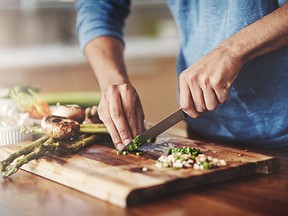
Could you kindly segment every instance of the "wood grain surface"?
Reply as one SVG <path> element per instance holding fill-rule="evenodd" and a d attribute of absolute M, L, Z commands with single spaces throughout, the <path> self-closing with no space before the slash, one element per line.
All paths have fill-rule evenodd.
<path fill-rule="evenodd" d="M 133 154 L 118 156 L 109 139 L 82 150 L 77 154 L 64 157 L 48 156 L 42 159 L 31 162 L 23 167 L 23 169 L 56 182 L 90 195 L 97 198 L 122 207 L 138 204 L 151 198 L 158 197 L 186 189 L 193 188 L 229 179 L 256 173 L 271 173 L 279 170 L 279 160 L 273 157 L 248 151 L 245 149 L 239 149 L 209 142 L 192 140 L 184 138 L 167 135 L 168 134 L 158 137 L 155 144 L 151 144 L 143 145 L 141 149 L 143 152 L 140 157 Z M 167 168 L 162 169 L 154 168 L 155 161 L 160 155 L 164 153 L 167 147 L 180 147 L 183 146 L 195 147 L 200 148 L 202 152 L 213 157 L 226 160 L 229 166 L 208 170 L 199 170 L 187 169 L 175 170 Z M 13 145 L 0 148 L 0 154 L 1 160 L 11 152 L 20 147 Z M 149 167 L 147 172 L 142 171 L 142 167 Z"/>

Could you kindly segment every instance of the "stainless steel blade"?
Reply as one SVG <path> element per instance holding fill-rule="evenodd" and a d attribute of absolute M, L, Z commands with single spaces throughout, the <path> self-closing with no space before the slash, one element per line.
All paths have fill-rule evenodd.
<path fill-rule="evenodd" d="M 174 125 L 187 117 L 187 114 L 181 109 L 178 110 L 170 115 L 160 122 L 152 127 L 141 134 L 139 135 L 139 139 L 140 143 L 146 143 L 148 139 L 152 139 L 156 137 Z M 129 145 L 133 145 L 133 141 L 124 147 L 123 151 L 127 151 L 129 146 Z"/>

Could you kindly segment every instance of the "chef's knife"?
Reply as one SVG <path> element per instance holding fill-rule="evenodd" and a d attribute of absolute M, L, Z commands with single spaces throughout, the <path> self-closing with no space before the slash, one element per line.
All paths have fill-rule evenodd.
<path fill-rule="evenodd" d="M 144 132 L 138 136 L 137 135 L 137 139 L 139 139 L 139 143 L 146 143 L 147 141 L 156 137 L 174 125 L 187 117 L 187 114 L 181 109 L 178 110 L 170 115 L 160 122 Z M 127 151 L 130 145 L 133 145 L 133 141 L 132 140 L 129 144 L 124 147 L 123 151 Z"/>

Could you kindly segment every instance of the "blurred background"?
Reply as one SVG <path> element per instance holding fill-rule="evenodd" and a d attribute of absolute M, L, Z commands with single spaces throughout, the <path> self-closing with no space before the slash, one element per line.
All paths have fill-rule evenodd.
<path fill-rule="evenodd" d="M 66 92 L 73 94 L 77 92 L 95 92 L 99 90 L 97 82 L 79 47 L 75 27 L 76 13 L 74 9 L 75 0 L 0 0 L 0 7 L 0 82 L 0 89 L 6 89 L 16 85 L 28 85 L 41 88 L 41 93 L 56 93 Z M 135 86 L 141 98 L 147 120 L 153 122 L 159 121 L 177 108 L 177 79 L 175 71 L 175 65 L 179 42 L 178 41 L 177 29 L 166 4 L 166 0 L 132 0 L 131 14 L 126 22 L 125 34 L 126 44 L 125 55 L 127 68 L 132 82 Z"/>

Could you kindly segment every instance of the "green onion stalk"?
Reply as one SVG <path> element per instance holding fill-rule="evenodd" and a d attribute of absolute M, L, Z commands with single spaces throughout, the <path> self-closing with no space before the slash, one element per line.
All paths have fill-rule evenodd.
<path fill-rule="evenodd" d="M 85 134 L 107 134 L 109 133 L 107 129 L 104 124 L 80 124 L 80 128 L 79 132 Z M 31 127 L 24 126 L 21 128 L 21 132 L 24 133 L 40 134 L 44 134 L 44 132 L 43 128 L 39 126 L 35 126 Z"/>

